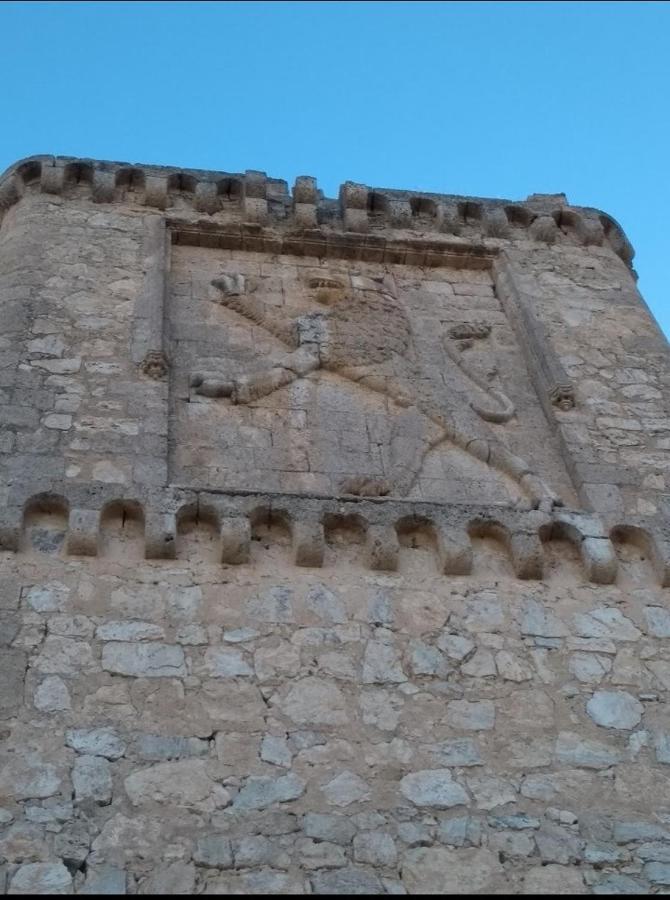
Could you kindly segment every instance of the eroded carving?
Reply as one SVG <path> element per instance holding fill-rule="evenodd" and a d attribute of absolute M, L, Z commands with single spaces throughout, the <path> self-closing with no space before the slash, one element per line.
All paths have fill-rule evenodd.
<path fill-rule="evenodd" d="M 476 363 L 466 358 L 466 351 L 472 349 L 476 342 L 488 338 L 491 332 L 491 326 L 487 323 L 461 323 L 449 329 L 444 345 L 446 351 L 469 381 L 492 401 L 493 406 L 484 406 L 475 398 L 471 399 L 470 405 L 480 417 L 486 421 L 501 423 L 509 421 L 515 413 L 514 404 L 507 395 L 492 384 L 498 373 L 490 351 L 486 351 Z"/>
<path fill-rule="evenodd" d="M 552 404 L 562 410 L 566 411 L 575 407 L 575 401 L 574 388 L 570 383 L 556 385 L 554 389 L 550 392 L 550 397 Z"/>
<path fill-rule="evenodd" d="M 193 372 L 190 383 L 196 394 L 212 398 L 229 398 L 233 404 L 249 404 L 319 370 L 329 371 L 392 400 L 399 411 L 393 422 L 390 443 L 390 469 L 388 478 L 355 477 L 344 481 L 339 488 L 345 493 L 372 496 L 409 494 L 429 450 L 449 440 L 476 458 L 514 478 L 530 496 L 534 504 L 554 505 L 559 499 L 525 461 L 513 453 L 488 428 L 482 420 L 505 421 L 514 411 L 509 399 L 458 363 L 459 369 L 500 407 L 496 410 L 473 403 L 471 409 L 464 405 L 457 391 L 439 390 L 423 373 L 413 345 L 411 325 L 391 275 L 376 277 L 318 272 L 307 277 L 307 285 L 315 308 L 301 315 L 291 315 L 263 301 L 251 291 L 240 293 L 241 279 L 228 274 L 211 281 L 218 293 L 215 301 L 277 337 L 290 351 L 267 368 L 230 378 L 215 372 Z M 470 326 L 469 336 L 489 333 L 484 326 Z"/>
<path fill-rule="evenodd" d="M 167 375 L 168 369 L 168 365 L 166 355 L 161 351 L 149 351 L 140 364 L 140 369 L 143 374 L 155 380 L 161 380 Z"/>

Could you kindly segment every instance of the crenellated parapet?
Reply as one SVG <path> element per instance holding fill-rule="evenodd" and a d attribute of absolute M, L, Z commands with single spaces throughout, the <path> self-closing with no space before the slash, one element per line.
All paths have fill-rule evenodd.
<path fill-rule="evenodd" d="M 312 177 L 298 176 L 291 194 L 285 181 L 268 177 L 264 172 L 249 170 L 240 174 L 47 156 L 34 156 L 14 164 L 0 178 L 0 216 L 31 190 L 66 197 L 87 193 L 95 204 L 120 203 L 164 212 L 188 220 L 220 224 L 232 222 L 291 233 L 307 228 L 349 234 L 351 242 L 359 243 L 361 234 L 372 238 L 381 231 L 398 235 L 444 236 L 469 243 L 479 241 L 494 247 L 502 243 L 529 241 L 544 245 L 562 244 L 607 246 L 630 267 L 635 252 L 618 223 L 610 216 L 595 209 L 569 206 L 564 195 L 532 195 L 523 202 L 375 188 L 347 181 L 341 186 L 337 200 L 325 198 Z"/>
<path fill-rule="evenodd" d="M 557 507 L 551 512 L 504 505 L 451 504 L 378 499 L 322 497 L 244 492 L 214 492 L 171 488 L 140 496 L 120 492 L 117 485 L 54 485 L 49 489 L 25 497 L 18 491 L 3 512 L 0 536 L 3 550 L 33 553 L 43 548 L 30 541 L 32 519 L 46 516 L 63 534 L 59 551 L 75 556 L 97 556 L 101 551 L 101 534 L 110 518 L 129 518 L 139 524 L 144 535 L 144 554 L 147 559 L 178 559 L 180 536 L 186 528 L 203 526 L 214 536 L 217 560 L 226 565 L 237 566 L 252 563 L 252 548 L 260 533 L 276 526 L 287 536 L 295 566 L 323 568 L 333 533 L 346 530 L 352 543 L 359 543 L 370 570 L 394 572 L 398 569 L 402 547 L 422 546 L 432 548 L 438 571 L 447 576 L 467 576 L 473 573 L 473 539 L 488 538 L 498 542 L 505 550 L 516 578 L 540 580 L 547 575 L 544 546 L 552 541 L 567 541 L 578 553 L 586 582 L 611 585 L 617 578 L 618 564 L 615 544 L 630 543 L 647 553 L 661 586 L 670 585 L 670 536 L 658 522 L 639 520 L 611 526 L 594 514 Z"/>

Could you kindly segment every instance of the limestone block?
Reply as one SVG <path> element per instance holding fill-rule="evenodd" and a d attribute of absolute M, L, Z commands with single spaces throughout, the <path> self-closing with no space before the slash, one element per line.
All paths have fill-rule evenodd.
<path fill-rule="evenodd" d="M 43 164 L 41 168 L 40 183 L 40 189 L 44 192 L 50 194 L 58 194 L 62 193 L 64 181 L 65 168 L 62 166 L 54 165 L 50 166 Z"/>
<path fill-rule="evenodd" d="M 227 517 L 222 519 L 220 528 L 221 550 L 221 562 L 232 565 L 243 564 L 249 561 L 251 533 L 251 527 L 249 521 L 246 517 Z"/>
<path fill-rule="evenodd" d="M 399 543 L 396 530 L 388 525 L 368 525 L 367 536 L 367 548 L 370 567 L 375 570 L 390 571 L 396 571 L 398 564 Z"/>
<path fill-rule="evenodd" d="M 115 176 L 113 172 L 103 170 L 96 168 L 93 173 L 92 194 L 93 201 L 97 203 L 109 203 L 114 199 L 115 185 Z"/>

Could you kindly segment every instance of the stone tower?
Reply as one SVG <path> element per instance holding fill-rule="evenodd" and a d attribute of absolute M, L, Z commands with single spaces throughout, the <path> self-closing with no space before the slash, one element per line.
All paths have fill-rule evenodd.
<path fill-rule="evenodd" d="M 636 289 L 630 244 L 612 217 L 549 194 L 514 202 L 343 185 L 338 199 L 324 198 L 313 178 L 299 178 L 293 188 L 258 171 L 235 174 L 39 156 L 15 164 L 0 179 L 0 490 L 1 680 L 0 871 L 10 893 L 173 893 L 666 892 L 670 881 L 670 615 L 666 585 L 670 585 L 668 347 Z"/>

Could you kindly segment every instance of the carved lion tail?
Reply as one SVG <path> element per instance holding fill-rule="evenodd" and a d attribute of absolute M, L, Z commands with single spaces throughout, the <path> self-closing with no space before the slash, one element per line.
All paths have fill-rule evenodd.
<path fill-rule="evenodd" d="M 479 404 L 476 400 L 472 400 L 470 405 L 479 416 L 486 421 L 497 423 L 503 423 L 509 421 L 515 413 L 515 406 L 508 396 L 501 391 L 492 388 L 479 376 L 466 365 L 460 353 L 448 338 L 444 342 L 444 346 L 449 356 L 470 383 L 483 392 L 494 404 L 493 408 Z"/>
<path fill-rule="evenodd" d="M 487 421 L 497 423 L 503 423 L 509 421 L 515 413 L 515 407 L 512 401 L 501 391 L 493 389 L 487 387 L 482 389 L 499 404 L 500 409 L 489 409 L 480 405 L 475 401 L 471 401 L 471 406 L 480 417 Z"/>

